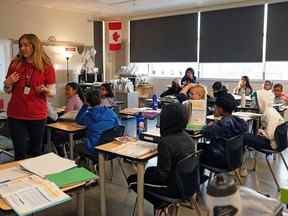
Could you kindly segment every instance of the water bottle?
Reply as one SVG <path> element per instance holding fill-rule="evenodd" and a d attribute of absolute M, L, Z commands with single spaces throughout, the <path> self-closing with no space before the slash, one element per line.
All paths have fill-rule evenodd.
<path fill-rule="evenodd" d="M 236 183 L 233 177 L 229 176 L 226 174 L 217 174 L 214 179 L 210 182 L 207 188 L 206 205 L 208 208 L 209 212 L 209 216 L 241 216 L 242 211 L 241 196 L 240 198 L 239 188 L 236 184 Z"/>
<path fill-rule="evenodd" d="M 155 93 L 152 97 L 152 108 L 153 110 L 157 110 L 158 106 L 158 103 L 157 96 Z"/>
<path fill-rule="evenodd" d="M 143 114 L 141 112 L 136 116 L 137 130 L 137 137 L 139 138 L 142 133 L 145 129 L 145 122 Z"/>
<path fill-rule="evenodd" d="M 241 99 L 240 104 L 241 108 L 245 108 L 246 106 L 246 98 L 245 91 L 241 91 Z"/>

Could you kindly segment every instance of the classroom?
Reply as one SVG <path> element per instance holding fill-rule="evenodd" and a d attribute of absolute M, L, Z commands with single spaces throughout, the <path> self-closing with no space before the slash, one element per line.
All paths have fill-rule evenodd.
<path fill-rule="evenodd" d="M 7 216 L 20 215 L 53 216 L 117 216 L 192 216 L 288 216 L 288 75 L 287 71 L 288 65 L 288 0 L 282 0 L 101 0 L 1 0 L 0 6 L 0 215 Z"/>

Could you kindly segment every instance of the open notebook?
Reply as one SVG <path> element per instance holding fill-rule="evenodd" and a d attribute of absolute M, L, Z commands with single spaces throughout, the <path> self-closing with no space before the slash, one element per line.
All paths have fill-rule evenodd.
<path fill-rule="evenodd" d="M 26 177 L 18 179 L 13 180 L 3 184 L 0 184 L 0 195 L 10 206 L 18 215 L 29 215 L 55 205 L 62 203 L 71 199 L 71 197 L 66 194 L 59 189 L 55 184 L 34 175 L 31 175 Z"/>
<path fill-rule="evenodd" d="M 140 158 L 150 153 L 156 152 L 157 151 L 157 147 L 158 145 L 153 143 L 142 141 L 139 141 L 135 142 L 129 142 L 122 144 L 119 145 L 110 150 L 110 151 L 118 154 L 123 155 L 130 157 L 136 158 Z"/>
<path fill-rule="evenodd" d="M 26 170 L 40 176 L 44 178 L 48 175 L 61 172 L 70 169 L 74 167 L 76 167 L 76 163 L 74 161 L 60 157 L 54 153 L 49 153 L 44 155 L 29 159 L 23 160 L 25 161 L 20 162 L 20 166 Z"/>

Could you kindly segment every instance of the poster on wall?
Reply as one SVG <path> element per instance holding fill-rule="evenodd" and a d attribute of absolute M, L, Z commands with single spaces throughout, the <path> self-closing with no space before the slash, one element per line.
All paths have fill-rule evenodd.
<path fill-rule="evenodd" d="M 108 23 L 109 35 L 109 50 L 112 51 L 117 51 L 121 49 L 121 37 L 122 23 L 119 21 L 112 21 Z"/>

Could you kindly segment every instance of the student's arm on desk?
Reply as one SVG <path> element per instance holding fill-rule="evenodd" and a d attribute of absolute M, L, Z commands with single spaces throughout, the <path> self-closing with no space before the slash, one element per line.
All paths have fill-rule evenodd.
<path fill-rule="evenodd" d="M 88 107 L 89 106 L 84 104 L 79 111 L 77 115 L 75 120 L 78 124 L 85 125 L 86 125 L 87 121 L 87 117 L 88 111 L 87 113 Z"/>

